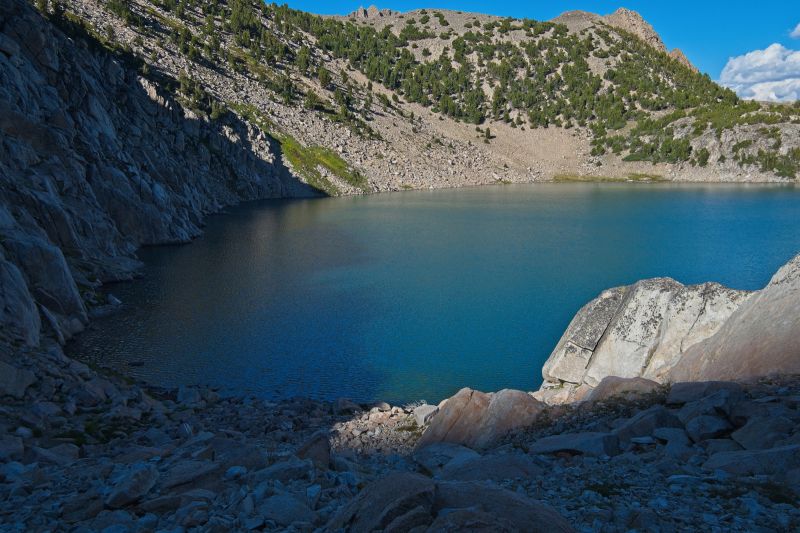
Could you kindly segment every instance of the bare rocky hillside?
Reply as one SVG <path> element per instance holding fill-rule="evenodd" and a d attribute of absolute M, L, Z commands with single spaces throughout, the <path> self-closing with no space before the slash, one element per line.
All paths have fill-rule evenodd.
<path fill-rule="evenodd" d="M 163 70 L 176 79 L 183 73 L 224 106 L 248 120 L 260 122 L 271 135 L 303 150 L 288 151 L 288 165 L 304 180 L 332 194 L 559 179 L 603 178 L 645 180 L 726 181 L 791 181 L 796 177 L 800 156 L 800 112 L 791 107 L 744 103 L 697 72 L 678 49 L 669 53 L 654 29 L 635 12 L 622 8 L 607 16 L 571 11 L 548 23 L 442 10 L 420 10 L 402 13 L 370 7 L 345 17 L 324 18 L 247 1 L 201 3 L 136 0 L 107 3 L 96 0 L 76 0 L 67 9 L 102 40 L 130 50 L 154 71 Z M 328 158 L 313 157 L 314 148 L 329 150 Z"/>

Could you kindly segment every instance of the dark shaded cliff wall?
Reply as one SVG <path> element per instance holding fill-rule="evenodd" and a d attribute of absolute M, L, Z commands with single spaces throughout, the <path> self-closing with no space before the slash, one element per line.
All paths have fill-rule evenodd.
<path fill-rule="evenodd" d="M 109 52 L 93 46 L 90 39 L 68 37 L 24 0 L 0 0 L 0 339 L 18 344 L 37 345 L 42 334 L 51 334 L 62 341 L 85 327 L 89 306 L 102 303 L 96 293 L 99 283 L 128 278 L 138 265 L 134 254 L 141 245 L 186 241 L 199 234 L 203 217 L 228 205 L 251 199 L 312 195 L 316 192 L 292 177 L 282 164 L 270 137 L 231 114 L 215 122 L 192 113 L 154 83 L 142 77 Z"/>

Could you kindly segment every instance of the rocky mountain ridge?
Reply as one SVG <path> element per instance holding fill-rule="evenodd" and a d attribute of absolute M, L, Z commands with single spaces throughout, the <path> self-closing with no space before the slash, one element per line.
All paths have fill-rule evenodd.
<path fill-rule="evenodd" d="M 596 50 L 564 60 L 580 69 L 584 60 L 597 80 L 581 80 L 579 84 L 600 82 L 603 94 L 621 78 L 608 79 L 608 70 L 617 70 L 627 56 L 618 52 L 627 42 L 642 43 L 653 52 L 642 53 L 637 44 L 626 52 L 644 67 L 635 77 L 651 76 L 654 84 L 662 78 L 683 77 L 666 58 L 671 57 L 684 66 L 688 64 L 679 50 L 668 57 L 658 36 L 637 13 L 622 9 L 605 17 L 583 14 L 588 23 L 560 33 L 561 24 L 542 23 L 442 10 L 418 10 L 405 13 L 370 8 L 345 17 L 321 18 L 290 10 L 252 7 L 255 19 L 246 39 L 227 29 L 232 2 L 215 3 L 211 8 L 187 1 L 188 9 L 172 10 L 149 0 L 125 1 L 129 15 L 122 19 L 97 0 L 80 0 L 70 4 L 70 11 L 101 37 L 129 49 L 154 69 L 167 69 L 174 78 L 185 72 L 211 95 L 249 121 L 256 120 L 280 140 L 280 134 L 289 135 L 304 145 L 328 148 L 366 179 L 367 184 L 354 186 L 330 171 L 310 172 L 301 165 L 297 169 L 300 179 L 313 181 L 332 194 L 573 178 L 577 177 L 704 181 L 787 181 L 796 174 L 795 118 L 790 109 L 739 106 L 725 124 L 703 123 L 706 114 L 719 111 L 687 107 L 686 117 L 669 114 L 671 128 L 648 126 L 627 140 L 622 121 L 605 134 L 588 123 L 598 118 L 566 116 L 572 97 L 563 93 L 564 79 L 536 80 L 536 94 L 544 94 L 541 109 L 525 109 L 519 96 L 495 94 L 510 82 L 494 68 L 506 69 L 502 61 L 529 61 L 531 71 L 540 60 L 529 46 L 552 47 L 552 51 L 588 46 Z M 400 74 L 376 76 L 375 65 L 357 64 L 351 58 L 373 45 L 373 39 L 393 41 L 397 37 L 396 48 L 375 55 L 405 64 L 400 55 L 410 53 L 416 78 L 438 68 L 443 54 L 452 60 L 452 67 L 467 66 L 466 76 L 484 91 L 478 130 L 472 118 L 452 115 L 439 101 L 441 88 L 423 95 L 400 79 Z M 641 113 L 661 120 L 676 102 L 636 101 L 635 90 L 627 97 L 625 120 L 632 125 Z M 375 28 L 375 35 L 349 36 L 353 54 L 329 42 L 341 32 L 354 32 L 353 28 Z M 663 91 L 694 84 L 698 94 L 711 88 L 700 78 L 668 82 Z M 450 95 L 457 107 L 469 104 L 462 99 L 469 87 Z M 210 15 L 223 31 L 211 32 L 205 21 Z M 777 128 L 780 142 L 765 134 L 766 126 Z M 270 45 L 248 46 L 259 33 Z M 467 42 L 466 64 L 454 56 Z M 327 70 L 330 80 L 318 82 L 319 66 Z M 279 56 L 267 61 L 264 57 L 281 47 Z M 524 81 L 523 69 L 516 68 L 517 83 Z M 615 102 L 596 105 L 601 114 Z M 208 68 L 226 62 L 233 67 Z M 663 132 L 673 135 L 666 146 Z M 560 71 L 558 64 L 546 69 Z M 324 27 L 323 22 L 342 26 Z"/>

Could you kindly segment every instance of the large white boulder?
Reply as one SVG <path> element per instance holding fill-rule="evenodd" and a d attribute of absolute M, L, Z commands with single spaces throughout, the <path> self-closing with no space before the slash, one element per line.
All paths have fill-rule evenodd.
<path fill-rule="evenodd" d="M 592 399 L 592 391 L 610 376 L 629 379 L 644 378 L 659 383 L 689 381 L 736 380 L 773 374 L 800 374 L 800 255 L 779 270 L 765 289 L 755 292 L 733 290 L 714 283 L 686 286 L 668 278 L 656 278 L 605 291 L 581 309 L 571 323 L 543 368 L 544 383 L 535 397 L 552 405 Z"/>
<path fill-rule="evenodd" d="M 800 254 L 778 271 L 767 286 L 756 293 L 739 307 L 713 336 L 691 346 L 669 372 L 669 380 L 677 381 L 737 380 L 779 374 L 800 374 Z"/>

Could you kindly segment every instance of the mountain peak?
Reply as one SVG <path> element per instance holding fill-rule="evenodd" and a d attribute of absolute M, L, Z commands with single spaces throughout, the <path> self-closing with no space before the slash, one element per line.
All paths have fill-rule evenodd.
<path fill-rule="evenodd" d="M 352 12 L 348 16 L 349 18 L 370 19 L 380 18 L 386 16 L 390 16 L 397 13 L 389 9 L 379 9 L 374 5 L 369 6 L 371 7 L 365 8 L 363 6 Z"/>
<path fill-rule="evenodd" d="M 628 32 L 640 38 L 648 44 L 662 51 L 667 52 L 667 49 L 660 37 L 653 27 L 637 12 L 620 6 L 614 13 L 602 17 L 603 22 L 614 27 Z"/>

